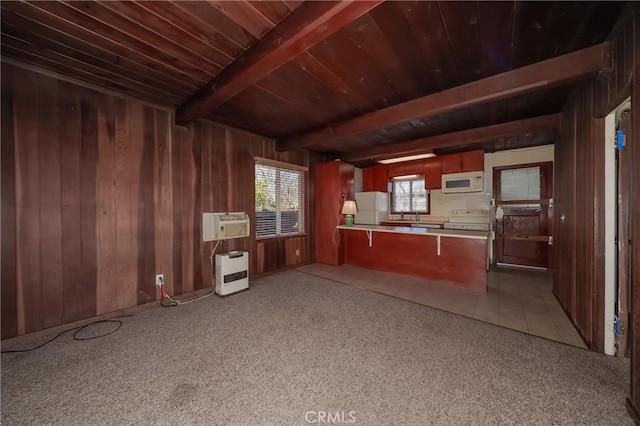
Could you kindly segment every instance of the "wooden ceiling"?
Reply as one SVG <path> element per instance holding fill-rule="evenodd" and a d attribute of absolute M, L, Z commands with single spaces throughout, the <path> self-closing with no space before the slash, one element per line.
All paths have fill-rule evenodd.
<path fill-rule="evenodd" d="M 433 150 L 438 153 L 482 147 L 489 151 L 554 142 L 558 122 L 554 115 L 561 111 L 575 83 L 606 68 L 608 51 L 605 39 L 630 2 L 437 1 L 302 2 L 298 1 L 72 1 L 23 2 L 1 1 L 2 58 L 36 66 L 159 105 L 176 109 L 180 125 L 202 117 L 277 139 L 279 149 L 305 148 L 341 157 L 363 166 L 394 152 Z M 476 131 L 471 137 L 454 140 L 468 130 Z M 532 125 L 528 119 L 550 116 Z"/>

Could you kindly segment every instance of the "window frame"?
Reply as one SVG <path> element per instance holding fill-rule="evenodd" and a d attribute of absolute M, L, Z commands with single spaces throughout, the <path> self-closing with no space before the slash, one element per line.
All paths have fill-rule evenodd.
<path fill-rule="evenodd" d="M 307 191 L 309 186 L 308 177 L 308 168 L 304 166 L 288 163 L 260 157 L 254 157 L 254 198 L 254 216 L 253 225 L 255 230 L 254 234 L 255 240 L 276 239 L 303 236 L 307 235 L 308 217 L 308 202 Z M 280 205 L 280 190 L 276 194 L 276 233 L 267 235 L 258 235 L 258 224 L 256 206 L 256 169 L 258 165 L 276 168 L 276 180 L 280 177 L 278 171 L 282 171 L 300 174 L 299 191 L 301 192 L 300 201 L 300 207 L 301 211 L 300 216 L 302 220 L 302 228 L 299 232 L 282 233 L 282 221 Z"/>
<path fill-rule="evenodd" d="M 409 196 L 410 210 L 404 211 L 403 209 L 402 213 L 414 214 L 418 213 L 427 215 L 430 214 L 430 190 L 426 186 L 426 179 L 424 175 L 417 175 L 409 177 L 397 177 L 391 179 L 391 214 L 399 214 L 402 212 L 396 208 L 396 200 L 395 196 L 396 192 L 396 183 L 401 182 L 410 182 L 409 189 Z M 426 210 L 417 210 L 413 209 L 413 197 L 412 199 L 413 183 L 416 181 L 422 181 L 426 192 Z"/>

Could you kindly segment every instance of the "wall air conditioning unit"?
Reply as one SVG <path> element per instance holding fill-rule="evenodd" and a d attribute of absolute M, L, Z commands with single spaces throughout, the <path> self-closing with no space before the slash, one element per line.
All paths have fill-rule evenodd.
<path fill-rule="evenodd" d="M 242 238 L 250 236 L 250 220 L 248 215 L 243 212 L 231 212 L 227 213 L 203 213 L 203 241 L 224 240 L 229 239 Z"/>

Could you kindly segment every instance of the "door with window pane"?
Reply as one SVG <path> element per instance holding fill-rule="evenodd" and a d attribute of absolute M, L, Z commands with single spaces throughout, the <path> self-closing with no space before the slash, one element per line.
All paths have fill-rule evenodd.
<path fill-rule="evenodd" d="M 495 227 L 496 233 L 494 259 L 498 263 L 547 268 L 551 268 L 552 232 L 553 162 L 541 163 L 495 168 L 493 178 L 496 203 L 496 222 Z"/>

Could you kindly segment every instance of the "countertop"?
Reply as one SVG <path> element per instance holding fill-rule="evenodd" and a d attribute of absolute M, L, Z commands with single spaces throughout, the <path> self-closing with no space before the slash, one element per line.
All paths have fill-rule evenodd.
<path fill-rule="evenodd" d="M 438 228 L 442 228 L 445 221 L 428 221 L 422 220 L 418 221 L 412 220 L 385 220 L 380 223 L 383 226 L 399 226 L 404 227 L 408 226 L 429 227 Z"/>
<path fill-rule="evenodd" d="M 462 230 L 446 229 L 442 229 L 423 227 L 399 226 L 369 225 L 354 225 L 349 227 L 345 226 L 338 226 L 337 229 L 366 231 L 381 232 L 400 233 L 420 235 L 441 236 L 461 238 L 480 239 L 487 240 L 489 235 L 487 231 Z"/>

